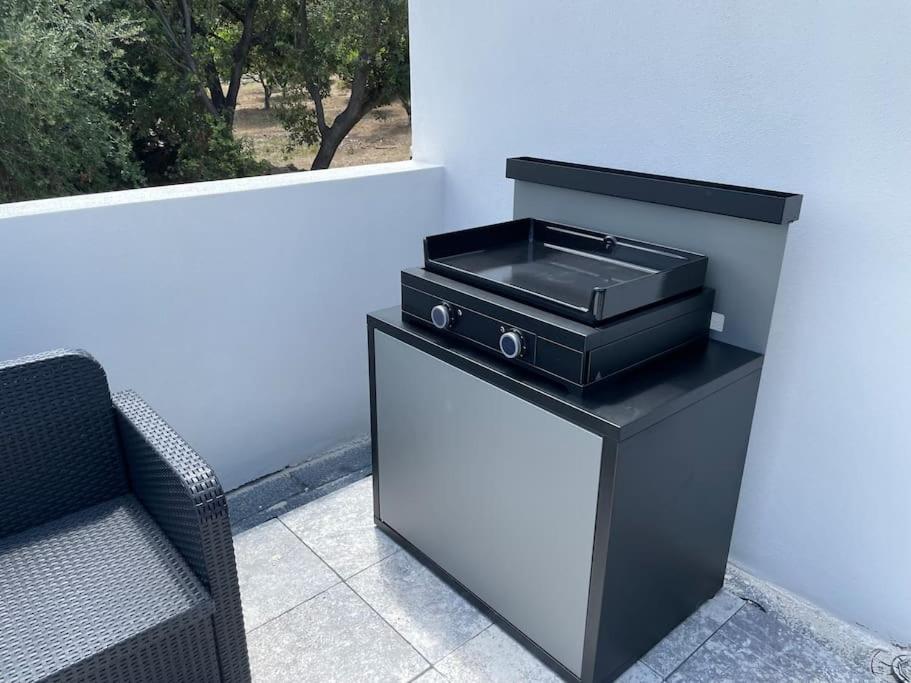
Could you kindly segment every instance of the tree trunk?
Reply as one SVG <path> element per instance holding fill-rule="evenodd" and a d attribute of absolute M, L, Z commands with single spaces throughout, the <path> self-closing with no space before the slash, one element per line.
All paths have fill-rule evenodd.
<path fill-rule="evenodd" d="M 271 109 L 271 105 L 272 87 L 263 79 L 261 83 L 263 89 L 264 97 L 264 108 L 267 112 Z"/>
<path fill-rule="evenodd" d="M 237 43 L 232 50 L 232 66 L 225 100 L 226 118 L 232 125 L 243 74 L 245 70 L 254 35 L 254 20 L 257 8 L 258 0 L 246 0 L 242 26 L 242 33 Z"/>
<path fill-rule="evenodd" d="M 316 156 L 311 166 L 311 171 L 328 168 L 340 144 L 348 134 L 363 117 L 376 106 L 376 100 L 371 99 L 367 91 L 367 83 L 369 67 L 369 54 L 361 53 L 359 60 L 359 64 L 351 84 L 351 91 L 345 109 L 336 116 L 331 126 L 326 125 L 321 98 L 317 90 L 310 89 L 314 102 L 321 142 Z"/>
<path fill-rule="evenodd" d="M 311 167 L 311 170 L 325 169 L 329 167 L 339 146 L 348 134 L 355 126 L 375 105 L 370 102 L 355 102 L 353 94 L 347 106 L 341 113 L 337 115 L 332 125 L 322 130 L 320 145 Z"/>
<path fill-rule="evenodd" d="M 226 113 L 227 106 L 225 97 L 221 82 L 214 63 L 211 60 L 206 63 L 205 71 L 209 94 L 209 98 L 217 115 L 224 116 L 231 124 L 231 119 L 232 111 Z"/>
<path fill-rule="evenodd" d="M 321 170 L 329 167 L 341 143 L 359 121 L 376 106 L 377 102 L 368 92 L 368 77 L 372 56 L 376 50 L 376 45 L 371 45 L 373 51 L 363 48 L 358 59 L 358 65 L 351 83 L 351 89 L 348 101 L 343 111 L 336 116 L 331 127 L 326 120 L 322 97 L 318 83 L 312 80 L 305 85 L 313 102 L 320 143 L 317 153 L 311 165 L 311 170 Z M 309 34 L 307 0 L 300 0 L 297 25 L 294 39 L 295 47 L 303 53 L 309 48 Z"/>
<path fill-rule="evenodd" d="M 338 148 L 348 132 L 343 133 L 333 125 L 322 137 L 318 150 L 311 166 L 311 170 L 315 170 L 328 169 Z"/>

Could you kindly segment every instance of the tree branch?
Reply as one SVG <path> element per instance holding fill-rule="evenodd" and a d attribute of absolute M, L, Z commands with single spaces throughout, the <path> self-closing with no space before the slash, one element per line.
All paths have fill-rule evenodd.
<path fill-rule="evenodd" d="M 274 25 L 270 22 L 267 26 L 265 31 L 253 34 L 251 42 L 251 45 L 268 45 L 274 38 Z M 237 22 L 243 25 L 245 22 L 245 15 L 235 7 L 224 0 L 218 4 L 223 9 Z M 213 37 L 216 37 L 213 33 Z"/>
<path fill-rule="evenodd" d="M 171 25 L 160 4 L 157 0 L 146 0 L 146 5 L 156 16 L 166 36 L 176 50 L 182 52 L 181 45 Z"/>
<path fill-rule="evenodd" d="M 243 23 L 244 19 L 244 15 L 236 8 L 224 0 L 222 0 L 219 4 L 220 8 L 221 7 L 238 22 Z"/>
<path fill-rule="evenodd" d="M 169 56 L 172 61 L 180 65 L 188 75 L 196 81 L 196 93 L 209 113 L 217 115 L 218 111 L 213 99 L 205 92 L 205 88 L 199 82 L 199 75 L 198 66 L 194 57 L 192 47 L 192 16 L 188 0 L 180 0 L 180 6 L 184 27 L 182 41 L 178 36 L 169 18 L 165 12 L 160 0 L 146 0 L 146 4 L 158 18 L 166 37 L 172 45 L 178 57 Z"/>
<path fill-rule="evenodd" d="M 180 0 L 179 4 L 182 15 L 184 25 L 183 40 L 183 52 L 189 66 L 194 73 L 198 72 L 196 61 L 193 54 L 192 35 L 193 31 L 192 20 L 192 15 L 188 0 Z"/>
<path fill-rule="evenodd" d="M 300 0 L 294 36 L 294 48 L 299 54 L 302 61 L 304 61 L 304 53 L 308 51 L 310 47 L 309 22 L 307 0 Z M 306 89 L 313 102 L 318 131 L 321 138 L 325 138 L 331 128 L 327 125 L 322 95 L 318 84 L 314 79 L 307 77 L 306 82 Z"/>
<path fill-rule="evenodd" d="M 184 23 L 184 38 L 188 51 L 192 52 L 192 14 L 188 0 L 181 0 L 179 2 Z"/>
<path fill-rule="evenodd" d="M 247 60 L 253 40 L 253 26 L 258 0 L 246 0 L 241 37 L 232 52 L 233 61 L 226 101 L 226 105 L 232 117 L 239 93 L 242 77 L 247 64 Z"/>
<path fill-rule="evenodd" d="M 330 131 L 326 121 L 324 107 L 321 93 L 315 81 L 307 84 L 307 89 L 313 102 L 316 116 L 317 127 L 321 137 L 323 137 Z"/>
<path fill-rule="evenodd" d="M 225 111 L 226 102 L 220 78 L 213 60 L 209 59 L 206 63 L 205 68 L 206 79 L 214 107 L 214 114 L 219 115 Z"/>

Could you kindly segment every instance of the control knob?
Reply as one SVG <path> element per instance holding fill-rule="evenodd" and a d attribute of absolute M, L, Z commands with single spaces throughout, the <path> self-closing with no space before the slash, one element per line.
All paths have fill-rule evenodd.
<path fill-rule="evenodd" d="M 453 321 L 452 312 L 448 304 L 444 303 L 433 306 L 430 312 L 432 324 L 439 329 L 447 329 L 451 326 Z"/>
<path fill-rule="evenodd" d="M 505 332 L 500 336 L 499 343 L 499 347 L 502 353 L 506 358 L 513 359 L 522 355 L 524 341 L 522 335 L 517 331 L 513 330 Z"/>

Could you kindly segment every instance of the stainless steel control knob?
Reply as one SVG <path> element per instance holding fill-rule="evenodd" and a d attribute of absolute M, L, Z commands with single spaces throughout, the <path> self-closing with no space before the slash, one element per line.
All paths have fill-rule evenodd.
<path fill-rule="evenodd" d="M 430 314 L 434 326 L 440 329 L 446 329 L 450 327 L 452 323 L 452 315 L 450 307 L 445 302 L 432 307 Z"/>
<path fill-rule="evenodd" d="M 516 331 L 508 331 L 501 335 L 499 341 L 499 347 L 503 355 L 508 358 L 513 359 L 521 356 L 523 349 L 523 339 L 521 334 Z"/>

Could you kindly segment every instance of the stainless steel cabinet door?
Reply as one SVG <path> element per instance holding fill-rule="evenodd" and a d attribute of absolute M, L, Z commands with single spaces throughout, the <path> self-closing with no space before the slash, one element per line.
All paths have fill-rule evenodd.
<path fill-rule="evenodd" d="M 374 331 L 379 504 L 381 520 L 388 524 L 578 676 L 581 668 L 602 447 L 602 438 L 380 331 Z"/>

